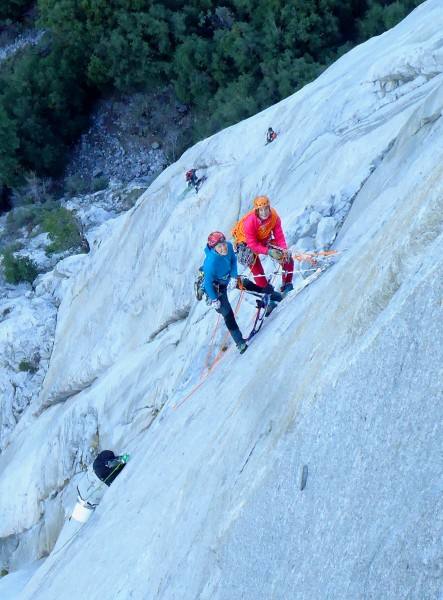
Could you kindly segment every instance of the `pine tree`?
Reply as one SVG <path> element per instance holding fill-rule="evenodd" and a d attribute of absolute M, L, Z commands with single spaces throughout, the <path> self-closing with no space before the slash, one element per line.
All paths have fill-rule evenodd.
<path fill-rule="evenodd" d="M 15 122 L 10 119 L 2 105 L 0 103 L 0 190 L 4 186 L 11 187 L 16 183 L 17 171 L 19 164 L 17 153 L 20 143 Z"/>

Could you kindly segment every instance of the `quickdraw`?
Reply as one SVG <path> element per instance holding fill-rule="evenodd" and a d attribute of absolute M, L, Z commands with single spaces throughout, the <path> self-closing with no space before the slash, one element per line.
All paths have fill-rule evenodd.
<path fill-rule="evenodd" d="M 194 292 L 197 300 L 200 301 L 202 300 L 205 294 L 204 287 L 204 276 L 203 267 L 200 267 L 199 271 L 194 283 Z"/>
<path fill-rule="evenodd" d="M 244 242 L 239 242 L 235 247 L 235 253 L 236 251 L 238 261 L 243 265 L 250 268 L 254 265 L 256 259 L 256 255 L 252 251 Z"/>

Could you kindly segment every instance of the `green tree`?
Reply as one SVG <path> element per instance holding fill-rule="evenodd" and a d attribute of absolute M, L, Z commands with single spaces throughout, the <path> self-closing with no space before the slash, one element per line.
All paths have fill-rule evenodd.
<path fill-rule="evenodd" d="M 82 68 L 80 57 L 76 57 L 75 51 L 66 49 L 51 39 L 50 52 L 45 56 L 40 56 L 29 50 L 15 65 L 8 77 L 4 79 L 1 102 L 11 121 L 16 124 L 16 134 L 20 141 L 20 146 L 18 155 L 22 172 L 35 171 L 40 175 L 56 175 L 63 165 L 66 144 L 79 132 L 86 122 L 83 113 L 87 98 L 87 90 L 78 81 Z"/>
<path fill-rule="evenodd" d="M 423 0 L 368 0 L 368 7 L 362 18 L 357 20 L 357 28 L 358 34 L 357 41 L 360 43 L 372 37 L 380 34 L 393 27 L 406 17 L 409 12 L 423 2 Z"/>
<path fill-rule="evenodd" d="M 214 78 L 219 86 L 224 86 L 236 79 L 240 76 L 246 74 L 257 77 L 259 70 L 259 65 L 261 56 L 257 42 L 257 33 L 252 26 L 246 23 L 236 22 L 230 30 L 217 30 L 214 34 L 214 39 L 215 45 L 211 63 L 211 69 Z"/>
<path fill-rule="evenodd" d="M 45 30 L 50 31 L 52 36 L 60 41 L 66 48 L 75 49 L 82 49 L 87 54 L 89 50 L 88 43 L 88 37 L 86 33 L 86 15 L 83 7 L 83 3 L 76 0 L 38 0 L 39 18 L 37 25 Z"/>
<path fill-rule="evenodd" d="M 18 168 L 19 162 L 17 155 L 17 151 L 20 145 L 20 143 L 15 122 L 10 119 L 2 105 L 0 103 L 0 190 L 3 186 L 12 187 L 16 180 L 16 173 Z"/>
<path fill-rule="evenodd" d="M 35 0 L 8 0 L 1 3 L 0 6 L 0 20 L 11 19 L 16 20 L 21 18 L 25 12 L 31 8 L 35 4 Z"/>
<path fill-rule="evenodd" d="M 172 42 L 170 36 L 170 15 L 164 7 L 156 3 L 143 10 L 128 11 L 119 7 L 112 11 L 106 10 L 98 11 L 97 3 L 87 0 L 82 4 L 86 7 L 87 29 L 92 47 L 92 52 L 87 71 L 90 81 L 103 89 L 113 86 L 122 91 L 131 91 L 156 85 L 165 79 L 165 73 L 172 54 Z"/>
<path fill-rule="evenodd" d="M 213 0 L 48 0 L 37 0 L 40 14 L 38 26 L 48 31 L 37 48 L 22 52 L 0 65 L 0 181 L 9 186 L 17 184 L 17 176 L 33 170 L 40 176 L 56 174 L 62 169 L 65 148 L 80 132 L 87 122 L 85 117 L 91 101 L 98 95 L 121 91 L 149 90 L 173 80 L 178 99 L 191 105 L 201 121 L 194 133 L 194 140 L 240 120 L 282 99 L 309 82 L 353 45 L 394 25 L 423 0 L 242 0 L 226 0 L 221 6 Z M 15 14 L 31 4 L 30 0 L 11 0 L 1 14 Z"/>
<path fill-rule="evenodd" d="M 212 41 L 200 38 L 195 34 L 185 39 L 183 43 L 178 46 L 174 54 L 171 69 L 171 77 L 174 81 L 175 90 L 179 99 L 184 102 L 191 103 L 199 109 L 206 110 L 208 102 L 217 89 L 217 85 L 208 67 L 211 63 L 212 51 Z"/>

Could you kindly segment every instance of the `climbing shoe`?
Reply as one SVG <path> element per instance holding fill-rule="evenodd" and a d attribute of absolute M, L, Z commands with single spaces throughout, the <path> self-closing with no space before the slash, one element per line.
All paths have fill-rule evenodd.
<path fill-rule="evenodd" d="M 281 293 L 274 291 L 274 292 L 270 294 L 270 298 L 271 302 L 280 302 L 283 300 L 283 296 Z"/>
<path fill-rule="evenodd" d="M 281 293 L 283 296 L 284 297 L 288 294 L 294 289 L 292 283 L 286 283 L 281 286 Z"/>
<path fill-rule="evenodd" d="M 278 303 L 271 300 L 266 308 L 265 317 L 268 317 L 276 307 Z"/>
<path fill-rule="evenodd" d="M 246 342 L 242 342 L 244 343 L 237 344 L 237 348 L 238 348 L 240 354 L 242 354 L 247 350 L 248 346 L 247 346 Z"/>

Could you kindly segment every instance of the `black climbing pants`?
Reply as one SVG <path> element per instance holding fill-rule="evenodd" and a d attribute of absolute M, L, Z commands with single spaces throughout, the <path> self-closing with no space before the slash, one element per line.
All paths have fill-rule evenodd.
<path fill-rule="evenodd" d="M 216 311 L 224 317 L 225 324 L 236 344 L 244 343 L 243 337 L 236 321 L 235 316 L 228 298 L 227 287 L 222 285 L 218 285 L 219 294 L 218 299 L 220 302 L 220 308 Z M 241 277 L 241 282 L 245 290 L 263 294 L 266 289 L 266 293 L 272 293 L 273 288 L 270 284 L 265 288 L 260 287 L 245 277 Z"/>

